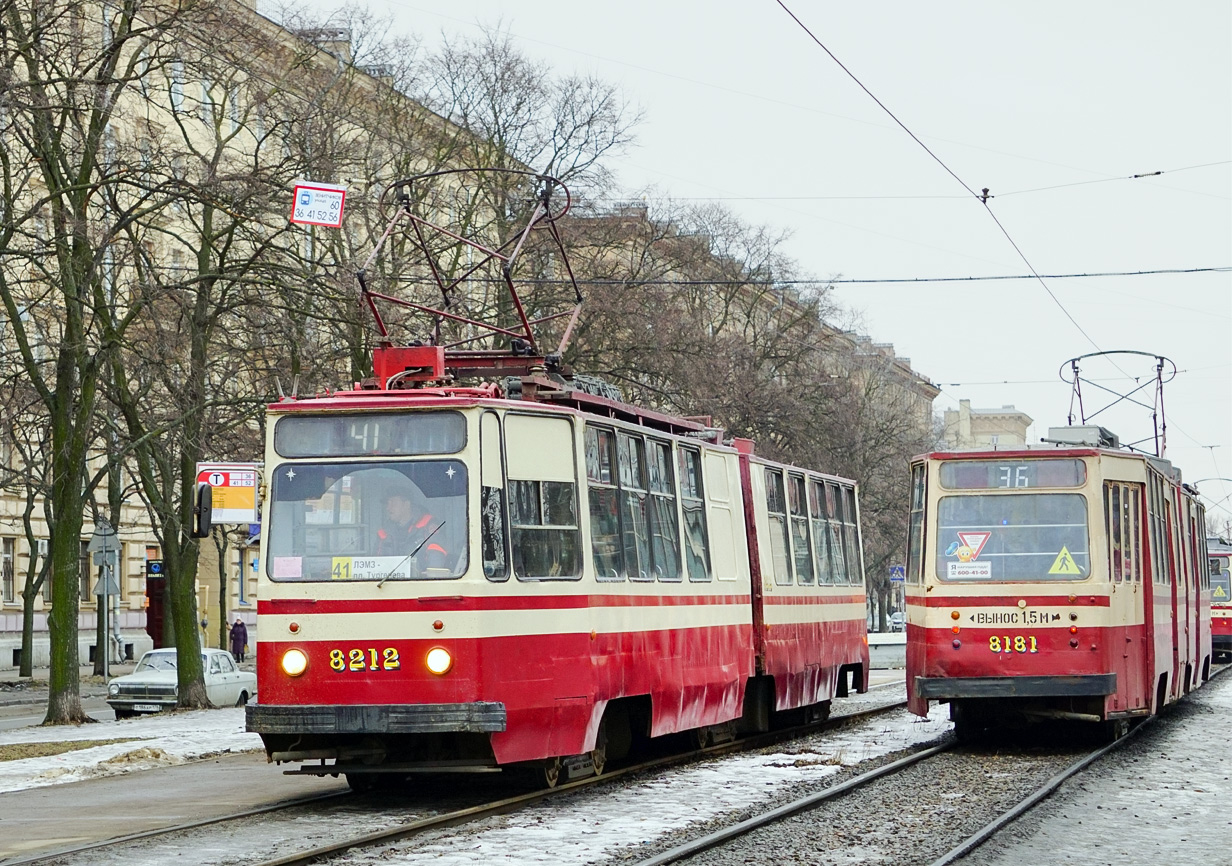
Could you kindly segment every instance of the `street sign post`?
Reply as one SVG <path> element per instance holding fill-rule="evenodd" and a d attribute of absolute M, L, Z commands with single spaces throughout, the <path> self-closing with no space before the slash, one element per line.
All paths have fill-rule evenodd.
<path fill-rule="evenodd" d="M 197 481 L 211 485 L 212 491 L 212 511 L 210 519 L 212 524 L 251 524 L 259 521 L 257 494 L 261 468 L 261 463 L 198 463 L 197 468 Z"/>
<path fill-rule="evenodd" d="M 99 641 L 95 651 L 102 655 L 102 673 L 105 682 L 108 677 L 111 648 L 102 644 L 112 639 L 108 622 L 109 612 L 109 600 L 119 598 L 119 587 L 113 573 L 113 558 L 117 560 L 121 547 L 117 532 L 106 519 L 100 519 L 96 524 L 94 532 L 87 546 L 87 551 L 93 553 L 93 562 L 103 567 L 103 572 L 96 586 L 95 594 L 98 598 L 97 609 L 100 618 Z M 118 633 L 118 613 L 111 621 L 116 627 L 117 632 L 114 638 L 118 650 L 120 644 L 120 637 Z"/>

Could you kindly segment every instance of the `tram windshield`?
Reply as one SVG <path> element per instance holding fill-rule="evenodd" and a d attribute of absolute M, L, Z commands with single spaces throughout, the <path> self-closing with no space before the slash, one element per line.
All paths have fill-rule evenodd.
<path fill-rule="evenodd" d="M 1023 494 L 947 496 L 938 501 L 936 573 L 941 580 L 995 582 L 1010 581 L 1083 580 L 1091 574 L 1086 499 L 1080 494 Z"/>
<path fill-rule="evenodd" d="M 1211 590 L 1211 600 L 1213 604 L 1232 606 L 1232 577 L 1229 570 L 1229 564 L 1231 560 L 1227 557 L 1211 557 L 1209 560 L 1210 566 L 1209 570 Z"/>
<path fill-rule="evenodd" d="M 267 538 L 266 565 L 268 576 L 275 581 L 438 579 L 459 577 L 467 570 L 467 466 L 457 459 L 407 462 L 284 463 L 273 473 L 272 500 Z"/>

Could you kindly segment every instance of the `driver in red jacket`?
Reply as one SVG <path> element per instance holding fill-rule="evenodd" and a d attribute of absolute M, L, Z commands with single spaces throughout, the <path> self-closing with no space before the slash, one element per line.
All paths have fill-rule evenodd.
<path fill-rule="evenodd" d="M 394 493 L 385 502 L 386 523 L 378 532 L 378 555 L 389 556 L 415 554 L 422 568 L 447 568 L 448 553 L 443 545 L 443 540 L 437 533 L 443 524 L 443 520 L 436 518 L 426 509 L 417 509 L 410 496 L 404 493 Z"/>

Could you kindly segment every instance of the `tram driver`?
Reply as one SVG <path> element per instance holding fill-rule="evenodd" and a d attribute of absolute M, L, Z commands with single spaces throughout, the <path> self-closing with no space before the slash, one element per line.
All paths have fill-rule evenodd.
<path fill-rule="evenodd" d="M 404 490 L 396 490 L 387 497 L 384 508 L 385 518 L 378 532 L 378 556 L 414 556 L 420 567 L 446 569 L 450 565 L 451 557 L 441 530 L 445 522 L 443 518 L 433 514 L 423 497 L 414 495 Z"/>

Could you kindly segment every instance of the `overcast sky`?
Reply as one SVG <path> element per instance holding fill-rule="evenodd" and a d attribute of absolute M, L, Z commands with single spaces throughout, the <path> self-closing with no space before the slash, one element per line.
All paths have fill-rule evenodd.
<path fill-rule="evenodd" d="M 528 56 L 614 83 L 646 112 L 636 147 L 612 164 L 623 187 L 681 199 L 718 199 L 747 221 L 791 231 L 786 250 L 810 275 L 847 280 L 889 280 L 1096 273 L 1223 268 L 1222 272 L 1059 278 L 916 283 L 838 283 L 835 296 L 874 340 L 889 343 L 943 390 L 934 408 L 1016 406 L 1035 419 L 1031 437 L 1065 423 L 1072 395 L 1056 373 L 1067 359 L 1099 350 L 1129 349 L 1166 355 L 1181 372 L 1165 389 L 1168 454 L 1190 480 L 1232 476 L 1232 258 L 1232 6 L 1227 0 L 1190 0 L 1174 4 L 1096 0 L 1020 4 L 952 1 L 864 3 L 785 2 L 825 47 L 937 157 L 915 141 L 773 0 L 622 0 L 617 4 L 529 0 L 372 0 L 364 5 L 393 19 L 392 31 L 420 36 L 430 48 L 445 33 L 464 37 L 500 23 Z M 1087 364 L 1083 370 L 1113 388 L 1150 371 L 1152 360 L 1121 357 L 1116 366 Z M 1150 414 L 1117 410 L 1095 417 L 1130 442 L 1150 434 Z M 1199 485 L 1223 518 L 1232 519 L 1232 480 Z M 1095 386 L 1086 388 L 1087 413 L 1100 409 Z M 309 0 L 308 7 L 329 12 L 342 3 Z M 962 186 L 992 195 L 986 207 Z"/>

